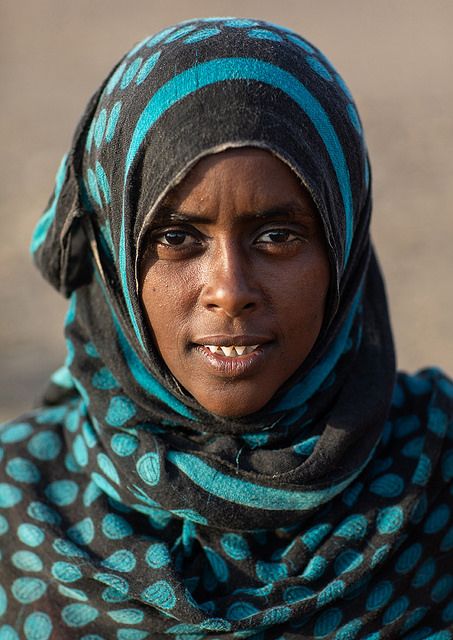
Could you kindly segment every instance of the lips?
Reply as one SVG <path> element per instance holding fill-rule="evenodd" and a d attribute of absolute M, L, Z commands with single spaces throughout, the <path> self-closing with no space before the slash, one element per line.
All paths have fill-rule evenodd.
<path fill-rule="evenodd" d="M 241 377 L 245 375 L 250 375 L 262 365 L 272 341 L 271 337 L 260 335 L 216 335 L 197 338 L 193 345 L 195 352 L 202 358 L 202 362 L 212 371 L 223 376 L 232 377 Z"/>

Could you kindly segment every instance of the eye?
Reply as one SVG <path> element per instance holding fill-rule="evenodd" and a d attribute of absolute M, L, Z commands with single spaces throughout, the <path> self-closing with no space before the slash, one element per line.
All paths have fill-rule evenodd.
<path fill-rule="evenodd" d="M 192 245 L 198 243 L 198 239 L 194 237 L 194 235 L 185 230 L 171 229 L 159 233 L 154 236 L 154 242 L 167 247 L 183 247 Z"/>
<path fill-rule="evenodd" d="M 295 241 L 301 239 L 300 235 L 288 229 L 273 229 L 267 231 L 260 234 L 256 240 L 257 243 L 282 244 Z"/>

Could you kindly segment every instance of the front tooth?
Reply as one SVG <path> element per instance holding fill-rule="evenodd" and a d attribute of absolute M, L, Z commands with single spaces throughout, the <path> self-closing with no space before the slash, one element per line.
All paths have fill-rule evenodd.
<path fill-rule="evenodd" d="M 239 356 L 243 355 L 246 348 L 245 346 L 235 346 L 235 349 L 237 353 Z"/>
<path fill-rule="evenodd" d="M 247 354 L 249 354 L 253 352 L 259 345 L 257 344 L 258 345 L 254 345 L 246 347 L 247 351 Z"/>
<path fill-rule="evenodd" d="M 207 349 L 208 348 L 211 352 L 211 353 L 215 353 L 218 349 L 218 347 L 214 345 L 205 345 Z"/>
<path fill-rule="evenodd" d="M 225 356 L 226 356 L 230 357 L 234 348 L 234 346 L 222 346 L 220 347 Z"/>

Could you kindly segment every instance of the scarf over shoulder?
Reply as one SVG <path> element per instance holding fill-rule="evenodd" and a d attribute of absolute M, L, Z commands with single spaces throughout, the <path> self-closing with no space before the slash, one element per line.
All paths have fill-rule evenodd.
<path fill-rule="evenodd" d="M 32 254 L 43 275 L 70 300 L 65 326 L 67 357 L 64 367 L 55 373 L 41 408 L 2 427 L 0 436 L 0 640 L 173 638 L 177 640 L 299 638 L 443 640 L 453 639 L 453 524 L 453 383 L 433 368 L 414 375 L 395 374 L 394 353 L 383 284 L 370 242 L 371 180 L 360 120 L 347 86 L 320 51 L 292 31 L 257 20 L 217 18 L 177 24 L 137 44 L 116 66 L 88 104 L 57 177 L 55 190 L 33 236 Z M 313 197 L 326 235 L 331 269 L 331 288 L 323 329 L 309 357 L 260 412 L 238 419 L 219 418 L 207 412 L 179 386 L 160 358 L 150 336 L 139 297 L 137 272 L 146 230 L 160 202 L 201 157 L 228 147 L 252 146 L 271 151 L 294 171 Z"/>

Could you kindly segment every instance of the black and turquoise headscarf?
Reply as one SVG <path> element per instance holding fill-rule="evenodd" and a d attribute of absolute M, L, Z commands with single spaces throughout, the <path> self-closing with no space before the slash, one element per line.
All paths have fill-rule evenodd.
<path fill-rule="evenodd" d="M 371 180 L 360 120 L 347 86 L 321 52 L 294 32 L 256 19 L 214 18 L 177 24 L 137 44 L 116 66 L 89 103 L 57 175 L 56 188 L 32 238 L 32 254 L 43 275 L 70 300 L 65 326 L 67 353 L 65 365 L 55 373 L 41 407 L 0 429 L 0 640 L 66 638 L 92 640 L 280 638 L 451 640 L 453 636 L 453 489 L 453 383 L 433 368 L 412 376 L 395 373 L 393 345 L 383 285 L 369 237 Z M 207 413 L 175 380 L 157 353 L 140 303 L 138 272 L 148 227 L 165 197 L 202 157 L 228 148 L 253 146 L 270 151 L 290 167 L 310 192 L 323 224 L 331 267 L 331 285 L 323 329 L 309 357 L 260 412 L 234 420 Z"/>

